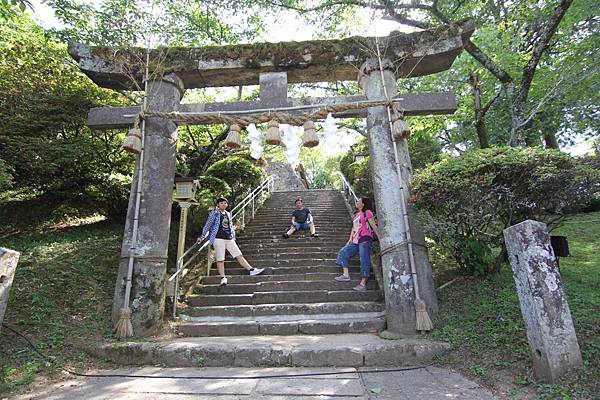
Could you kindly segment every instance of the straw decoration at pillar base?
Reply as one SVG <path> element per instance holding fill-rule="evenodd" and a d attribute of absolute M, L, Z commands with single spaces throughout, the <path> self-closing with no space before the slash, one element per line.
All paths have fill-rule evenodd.
<path fill-rule="evenodd" d="M 137 127 L 132 127 L 129 131 L 121 147 L 128 152 L 134 154 L 140 154 L 142 145 L 141 142 L 141 130 Z"/>
<path fill-rule="evenodd" d="M 281 143 L 281 136 L 279 127 L 279 123 L 277 120 L 273 119 L 269 121 L 265 140 L 267 144 L 276 145 L 280 145 Z"/>
<path fill-rule="evenodd" d="M 115 335 L 119 340 L 124 338 L 133 336 L 134 332 L 133 333 L 133 328 L 131 320 L 131 308 L 121 308 L 119 311 L 119 317 L 117 322 L 114 328 Z"/>
<path fill-rule="evenodd" d="M 303 146 L 310 148 L 318 146 L 319 142 L 319 138 L 316 132 L 315 125 L 314 121 L 306 121 L 303 125 L 304 132 L 303 137 Z"/>
<path fill-rule="evenodd" d="M 229 129 L 228 136 L 226 137 L 224 145 L 229 148 L 238 148 L 242 147 L 242 143 L 240 133 L 240 126 L 236 124 L 232 124 Z"/>
<path fill-rule="evenodd" d="M 419 331 L 424 332 L 433 330 L 433 324 L 428 314 L 427 309 L 426 303 L 421 299 L 415 299 L 414 303 L 416 312 L 416 330 Z"/>

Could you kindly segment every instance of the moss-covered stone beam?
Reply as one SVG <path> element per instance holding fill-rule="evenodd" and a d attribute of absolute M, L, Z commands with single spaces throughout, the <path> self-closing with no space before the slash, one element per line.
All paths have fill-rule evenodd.
<path fill-rule="evenodd" d="M 211 46 L 196 48 L 160 48 L 151 50 L 150 73 L 165 75 L 173 72 L 183 81 L 185 88 L 255 85 L 259 83 L 259 74 L 266 72 L 287 72 L 289 83 L 357 80 L 359 66 L 367 59 L 376 56 L 377 42 L 383 57 L 393 62 L 397 78 L 428 75 L 448 69 L 463 47 L 463 40 L 474 32 L 474 21 L 467 20 L 463 22 L 429 30 L 407 34 L 395 32 L 386 37 L 353 37 L 337 40 L 318 40 L 299 42 L 261 43 L 222 46 Z M 135 89 L 135 81 L 140 86 L 144 70 L 145 48 L 131 48 L 89 47 L 76 43 L 69 43 L 69 53 L 79 64 L 80 69 L 100 86 L 115 89 Z"/>

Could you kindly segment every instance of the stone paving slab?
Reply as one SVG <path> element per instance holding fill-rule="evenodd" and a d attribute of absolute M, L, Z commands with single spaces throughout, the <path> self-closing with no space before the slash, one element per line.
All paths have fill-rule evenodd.
<path fill-rule="evenodd" d="M 93 371 L 89 374 L 125 374 L 141 376 L 137 378 L 111 377 L 69 377 L 62 381 L 13 398 L 17 400 L 73 400 L 77 399 L 96 400 L 186 400 L 190 399 L 201 400 L 289 400 L 293 399 L 314 400 L 443 400 L 451 399 L 478 400 L 496 399 L 492 393 L 452 371 L 434 367 L 405 371 L 386 372 L 367 369 L 342 368 L 169 368 L 146 367 L 114 370 Z M 305 376 L 309 374 L 317 374 L 332 373 L 328 375 Z M 240 379 L 244 377 L 260 377 L 257 379 Z M 184 379 L 190 377 L 200 377 L 204 379 Z"/>

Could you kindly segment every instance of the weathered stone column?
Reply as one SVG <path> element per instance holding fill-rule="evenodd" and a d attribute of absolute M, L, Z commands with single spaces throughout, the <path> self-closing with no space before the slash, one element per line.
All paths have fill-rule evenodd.
<path fill-rule="evenodd" d="M 538 379 L 553 383 L 568 370 L 582 365 L 582 360 L 567 300 L 562 287 L 561 279 L 546 225 L 532 220 L 528 220 L 504 230 L 505 241 L 516 284 L 521 309 L 526 328 L 528 341 L 532 354 L 534 373 Z"/>
<path fill-rule="evenodd" d="M 415 326 L 416 320 L 414 305 L 414 292 L 407 245 L 401 243 L 406 242 L 405 229 L 401 204 L 401 195 L 396 168 L 386 106 L 368 108 L 367 122 L 370 156 L 371 171 L 379 224 L 381 231 L 380 245 L 382 250 L 393 248 L 393 250 L 382 255 L 382 267 L 386 307 L 387 328 L 392 334 L 412 334 L 416 332 Z M 368 100 L 386 99 L 378 59 L 369 59 L 361 67 L 361 84 Z M 397 92 L 396 80 L 393 72 L 386 68 L 383 73 L 388 96 L 393 97 Z M 391 65 L 390 61 L 384 60 L 384 68 Z"/>
<path fill-rule="evenodd" d="M 20 255 L 20 253 L 18 252 L 0 247 L 0 328 L 2 322 L 9 298 L 10 289 L 12 284 L 15 272 Z"/>
<path fill-rule="evenodd" d="M 145 137 L 145 150 L 143 167 L 143 179 L 137 238 L 130 305 L 135 336 L 148 336 L 154 334 L 160 326 L 164 311 L 166 267 L 176 155 L 177 126 L 173 121 L 157 118 L 148 118 L 146 122 Z M 183 94 L 183 84 L 176 75 L 171 74 L 161 79 L 149 82 L 147 95 L 148 109 L 154 111 L 175 111 L 179 109 L 180 100 Z M 118 311 L 123 305 L 129 252 L 131 244 L 137 183 L 137 176 L 133 179 L 121 253 L 121 258 L 115 291 L 113 307 L 113 322 L 118 318 Z"/>

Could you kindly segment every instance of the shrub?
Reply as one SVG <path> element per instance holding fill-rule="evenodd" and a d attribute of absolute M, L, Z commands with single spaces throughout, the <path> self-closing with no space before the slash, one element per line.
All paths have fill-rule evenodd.
<path fill-rule="evenodd" d="M 492 249 L 504 249 L 502 232 L 505 228 L 530 218 L 547 223 L 551 230 L 568 211 L 580 209 L 589 203 L 600 190 L 600 174 L 591 163 L 576 159 L 560 151 L 531 148 L 493 148 L 467 152 L 458 157 L 448 158 L 422 171 L 416 178 L 413 192 L 416 205 L 421 212 L 426 233 L 449 255 L 453 257 L 461 268 L 468 274 L 483 274 L 498 271 L 500 259 L 492 266 Z"/>
<path fill-rule="evenodd" d="M 0 160 L 0 191 L 4 191 L 10 189 L 12 186 L 13 182 L 13 178 L 11 173 L 11 169 L 1 158 Z"/>
<path fill-rule="evenodd" d="M 205 175 L 221 179 L 230 187 L 230 191 L 225 193 L 228 197 L 232 207 L 239 201 L 251 190 L 260 184 L 265 177 L 264 172 L 249 161 L 243 158 L 235 156 L 230 156 L 215 163 L 208 168 Z"/>

